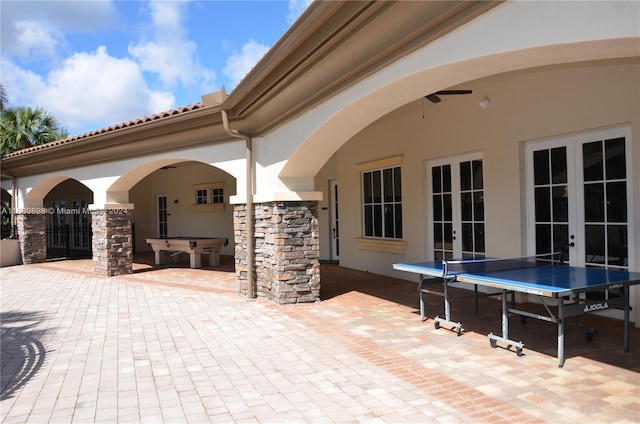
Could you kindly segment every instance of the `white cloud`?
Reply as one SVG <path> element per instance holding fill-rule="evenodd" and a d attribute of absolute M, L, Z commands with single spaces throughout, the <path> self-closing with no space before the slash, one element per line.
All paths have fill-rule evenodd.
<path fill-rule="evenodd" d="M 289 0 L 288 7 L 289 5 L 289 13 L 287 17 L 287 21 L 290 26 L 308 7 L 314 0 Z"/>
<path fill-rule="evenodd" d="M 26 21 L 14 22 L 15 34 L 15 40 L 12 46 L 13 52 L 22 58 L 27 59 L 32 58 L 28 61 L 39 61 L 56 57 L 56 50 L 59 45 L 64 42 L 64 37 L 62 33 L 55 29 L 47 27 L 38 22 Z"/>
<path fill-rule="evenodd" d="M 266 53 L 270 47 L 259 43 L 253 40 L 249 40 L 242 48 L 242 51 L 234 54 L 227 59 L 226 64 L 222 73 L 230 79 L 232 86 L 230 89 L 234 88 Z"/>
<path fill-rule="evenodd" d="M 145 36 L 149 39 L 129 44 L 129 54 L 137 60 L 144 71 L 157 74 L 164 87 L 173 88 L 178 83 L 187 88 L 195 88 L 207 91 L 211 86 L 216 77 L 215 72 L 204 68 L 199 62 L 197 54 L 197 45 L 189 39 L 185 25 L 183 21 L 186 10 L 186 3 L 166 2 L 151 2 L 149 5 L 151 18 L 150 33 Z"/>
<path fill-rule="evenodd" d="M 60 67 L 52 71 L 44 78 L 8 62 L 3 62 L 3 78 L 7 81 L 7 86 L 21 86 L 22 90 L 17 100 L 9 99 L 11 103 L 42 106 L 56 117 L 60 123 L 73 133 L 88 131 L 172 108 L 175 100 L 173 95 L 167 92 L 150 90 L 143 77 L 139 65 L 134 61 L 127 59 L 120 59 L 109 56 L 105 47 L 100 47 L 93 53 L 76 53 L 65 60 Z"/>
<path fill-rule="evenodd" d="M 113 2 L 103 0 L 101 1 L 2 1 L 0 17 L 0 42 L 3 56 L 16 55 L 24 58 L 27 54 L 32 56 L 28 59 L 32 62 L 53 57 L 53 50 L 58 49 L 65 42 L 63 32 L 86 31 L 94 32 L 102 28 L 113 26 L 117 21 L 117 11 Z"/>

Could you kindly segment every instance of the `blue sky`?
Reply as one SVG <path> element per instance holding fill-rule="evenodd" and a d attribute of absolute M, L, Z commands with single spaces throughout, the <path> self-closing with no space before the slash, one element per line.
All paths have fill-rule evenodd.
<path fill-rule="evenodd" d="M 55 116 L 71 134 L 79 134 L 143 116 L 199 102 L 202 94 L 218 90 L 224 85 L 229 93 L 306 8 L 311 0 L 239 1 L 187 0 L 183 1 L 118 1 L 84 0 L 52 1 L 0 0 L 1 32 L 0 81 L 6 90 L 9 106 L 40 106 Z"/>

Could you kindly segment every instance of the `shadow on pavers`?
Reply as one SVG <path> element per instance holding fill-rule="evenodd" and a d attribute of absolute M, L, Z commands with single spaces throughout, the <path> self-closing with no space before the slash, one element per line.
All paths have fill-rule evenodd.
<path fill-rule="evenodd" d="M 47 352 L 40 340 L 50 329 L 37 329 L 39 323 L 47 318 L 46 314 L 38 312 L 9 311 L 0 313 L 0 361 L 1 365 L 0 374 L 0 400 L 5 400 L 10 398 L 33 377 L 38 373 L 45 361 Z"/>

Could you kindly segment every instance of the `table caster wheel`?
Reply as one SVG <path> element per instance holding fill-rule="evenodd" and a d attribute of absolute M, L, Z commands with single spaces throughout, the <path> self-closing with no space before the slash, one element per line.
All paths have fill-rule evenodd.
<path fill-rule="evenodd" d="M 523 349 L 521 348 L 516 348 L 516 353 L 518 357 L 524 356 L 523 355 Z"/>
<path fill-rule="evenodd" d="M 497 341 L 492 339 L 490 339 L 490 344 L 492 348 L 496 348 L 497 346 Z"/>
<path fill-rule="evenodd" d="M 461 327 L 457 327 L 457 336 L 461 336 L 462 332 L 462 331 Z"/>
<path fill-rule="evenodd" d="M 439 321 L 434 321 L 434 327 L 436 330 L 440 328 L 440 324 Z"/>

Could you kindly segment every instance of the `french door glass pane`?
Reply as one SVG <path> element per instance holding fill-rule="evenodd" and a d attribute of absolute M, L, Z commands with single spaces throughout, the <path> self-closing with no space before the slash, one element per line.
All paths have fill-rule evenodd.
<path fill-rule="evenodd" d="M 433 185 L 433 194 L 432 198 L 434 223 L 433 222 L 434 232 L 434 257 L 437 259 L 449 259 L 453 257 L 453 243 L 452 208 L 451 185 L 451 165 L 445 165 L 443 166 L 437 166 L 432 168 Z"/>
<path fill-rule="evenodd" d="M 585 263 L 596 264 L 605 264 L 605 225 L 585 225 Z"/>
<path fill-rule="evenodd" d="M 550 184 L 549 159 L 549 150 L 540 150 L 533 153 L 534 169 L 534 185 L 536 186 Z"/>
<path fill-rule="evenodd" d="M 551 159 L 552 181 L 553 184 L 560 184 L 567 183 L 567 165 L 566 148 L 555 148 L 551 150 Z"/>
<path fill-rule="evenodd" d="M 535 189 L 535 220 L 538 222 L 550 222 L 551 220 L 550 187 L 539 187 Z"/>
<path fill-rule="evenodd" d="M 604 185 L 601 183 L 593 183 L 589 184 L 584 184 L 585 220 L 587 222 L 604 222 L 605 218 L 604 199 Z"/>
<path fill-rule="evenodd" d="M 533 152 L 534 176 L 534 198 L 536 245 L 536 254 L 543 254 L 555 252 L 560 252 L 563 258 L 568 258 L 569 232 L 568 228 L 569 214 L 567 153 L 566 146 L 546 149 Z"/>
<path fill-rule="evenodd" d="M 569 215 L 568 210 L 568 192 L 566 186 L 561 186 L 559 187 L 553 187 L 552 191 L 553 195 L 552 201 L 553 205 L 553 218 L 554 222 L 568 222 Z"/>
<path fill-rule="evenodd" d="M 597 181 L 602 180 L 604 175 L 603 170 L 603 161 L 602 142 L 598 141 L 597 142 L 585 143 L 583 146 L 584 179 L 584 181 Z"/>
<path fill-rule="evenodd" d="M 463 221 L 473 221 L 473 214 L 472 193 L 461 193 L 461 217 Z"/>
<path fill-rule="evenodd" d="M 625 138 L 616 138 L 602 141 L 595 141 L 583 144 L 582 149 L 584 165 L 583 170 L 585 182 L 584 191 L 585 213 L 585 245 L 585 262 L 592 265 L 609 266 L 625 268 L 629 266 L 627 211 L 627 195 Z"/>
<path fill-rule="evenodd" d="M 441 167 L 433 167 L 432 170 L 432 190 L 434 194 L 441 193 L 442 191 Z"/>
<path fill-rule="evenodd" d="M 442 168 L 442 191 L 445 192 L 451 192 L 451 166 L 449 165 L 444 165 Z"/>
<path fill-rule="evenodd" d="M 551 253 L 551 246 L 552 242 L 551 233 L 551 224 L 536 224 L 536 254 L 542 254 Z"/>
<path fill-rule="evenodd" d="M 627 223 L 627 203 L 626 194 L 627 190 L 626 186 L 626 182 L 622 181 L 623 182 L 615 182 L 607 183 L 606 187 L 607 195 L 607 199 L 606 203 L 607 207 L 607 218 L 608 222 L 618 222 Z"/>
<path fill-rule="evenodd" d="M 434 221 L 442 221 L 442 196 L 440 195 L 434 195 L 433 198 L 433 211 Z"/>
<path fill-rule="evenodd" d="M 627 225 L 609 225 L 607 228 L 607 261 L 608 265 L 626 267 L 629 265 L 628 243 L 627 238 Z"/>
<path fill-rule="evenodd" d="M 471 162 L 464 162 L 460 164 L 460 187 L 462 191 L 466 191 L 471 190 L 472 186 L 471 171 Z"/>
<path fill-rule="evenodd" d="M 473 189 L 478 190 L 483 188 L 483 166 L 481 160 L 472 160 L 473 178 Z"/>
<path fill-rule="evenodd" d="M 473 224 L 469 223 L 462 223 L 462 248 L 463 252 L 466 251 L 473 251 L 474 247 L 473 236 L 474 235 L 473 230 Z"/>
<path fill-rule="evenodd" d="M 626 179 L 626 166 L 625 143 L 625 137 L 605 141 L 606 170 L 607 180 L 618 179 Z"/>
<path fill-rule="evenodd" d="M 474 239 L 475 241 L 474 252 L 479 253 L 485 253 L 485 238 L 484 223 L 476 223 L 474 226 Z"/>
<path fill-rule="evenodd" d="M 451 194 L 447 194 L 443 195 L 443 219 L 446 221 L 451 221 L 452 219 L 452 199 Z"/>
<path fill-rule="evenodd" d="M 569 260 L 569 232 L 568 225 L 553 224 L 553 252 L 555 253 L 560 252 L 562 260 Z"/>
<path fill-rule="evenodd" d="M 471 161 L 460 162 L 459 166 L 460 184 L 460 207 L 462 250 L 462 257 L 474 257 L 479 253 L 484 254 L 484 204 L 482 162 L 481 160 L 473 160 Z"/>

